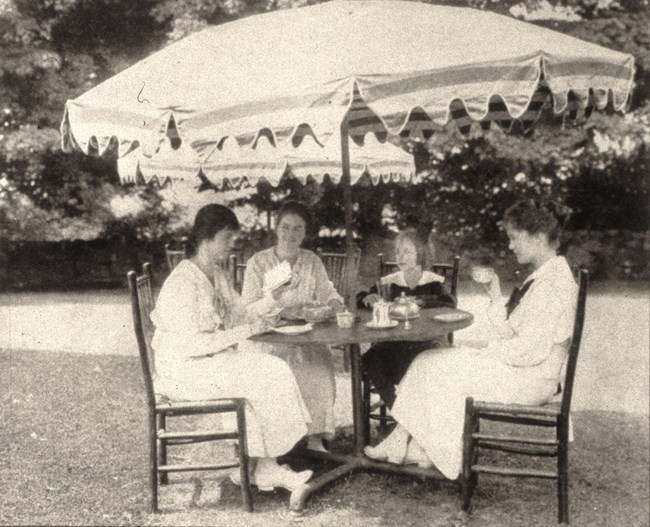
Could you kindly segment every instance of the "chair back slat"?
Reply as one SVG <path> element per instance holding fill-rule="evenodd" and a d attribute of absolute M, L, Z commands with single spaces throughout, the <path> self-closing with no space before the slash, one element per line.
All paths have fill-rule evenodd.
<path fill-rule="evenodd" d="M 565 376 L 562 391 L 561 413 L 563 418 L 568 420 L 571 402 L 574 381 L 577 362 L 583 330 L 586 310 L 586 304 L 587 290 L 589 279 L 589 272 L 582 268 L 579 272 L 579 284 L 578 299 L 574 323 L 574 327 L 569 350 Z"/>
<path fill-rule="evenodd" d="M 434 263 L 428 269 L 445 277 L 445 281 L 449 284 L 450 292 L 453 296 L 457 298 L 457 292 L 459 275 L 460 261 L 460 256 L 455 256 L 452 263 Z M 397 262 L 384 260 L 383 252 L 378 254 L 380 275 L 381 277 L 396 271 L 398 268 Z"/>
<path fill-rule="evenodd" d="M 143 274 L 138 277 L 134 271 L 130 271 L 127 275 L 131 297 L 132 314 L 143 374 L 148 402 L 151 407 L 155 406 L 155 394 L 153 384 L 153 378 L 155 374 L 155 365 L 153 351 L 151 344 L 152 337 L 155 329 L 150 316 L 154 306 L 151 266 L 148 262 L 143 265 Z"/>
<path fill-rule="evenodd" d="M 357 248 L 350 256 L 346 253 L 335 253 L 319 252 L 318 254 L 323 262 L 329 278 L 332 282 L 334 287 L 344 299 L 345 303 L 348 304 L 350 300 L 354 281 L 358 273 L 361 254 Z"/>
<path fill-rule="evenodd" d="M 182 249 L 172 249 L 169 243 L 165 245 L 165 254 L 169 272 L 171 272 L 182 260 L 186 258 L 187 251 L 187 247 L 186 242 L 182 242 Z"/>
<path fill-rule="evenodd" d="M 240 263 L 237 254 L 231 254 L 228 260 L 228 269 L 231 275 L 231 282 L 234 288 L 237 292 L 241 294 L 243 287 L 245 273 L 247 265 L 244 263 Z"/>

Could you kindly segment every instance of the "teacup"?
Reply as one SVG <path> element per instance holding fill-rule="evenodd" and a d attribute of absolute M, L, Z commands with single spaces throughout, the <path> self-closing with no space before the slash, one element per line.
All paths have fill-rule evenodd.
<path fill-rule="evenodd" d="M 494 273 L 494 269 L 490 267 L 480 266 L 472 266 L 471 271 L 471 276 L 473 280 L 479 283 L 486 284 L 490 282 Z"/>
<path fill-rule="evenodd" d="M 336 314 L 337 324 L 339 328 L 347 329 L 352 327 L 354 322 L 354 315 L 348 311 L 343 311 Z"/>

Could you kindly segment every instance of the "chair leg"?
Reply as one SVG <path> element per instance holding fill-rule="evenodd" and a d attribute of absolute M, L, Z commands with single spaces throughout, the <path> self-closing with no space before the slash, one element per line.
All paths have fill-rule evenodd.
<path fill-rule="evenodd" d="M 158 513 L 158 451 L 157 428 L 157 418 L 153 409 L 150 409 L 148 422 L 149 424 L 149 476 L 150 500 L 150 513 Z"/>
<path fill-rule="evenodd" d="M 253 512 L 253 506 L 249 473 L 249 461 L 246 426 L 245 409 L 245 404 L 243 400 L 238 402 L 237 410 L 238 444 L 238 452 L 240 471 L 240 475 L 242 498 L 245 510 L 249 512 Z"/>
<path fill-rule="evenodd" d="M 382 434 L 387 432 L 388 428 L 387 422 L 386 417 L 387 419 L 387 409 L 386 404 L 382 402 L 380 406 L 380 416 L 382 419 L 380 420 L 379 429 Z"/>
<path fill-rule="evenodd" d="M 472 398 L 467 398 L 466 400 L 463 439 L 463 456 L 461 478 L 462 506 L 463 511 L 469 512 L 471 505 L 471 499 L 478 481 L 477 473 L 472 471 L 472 465 L 477 457 L 477 453 L 472 436 L 473 432 L 478 429 L 478 421 L 475 417 Z"/>
<path fill-rule="evenodd" d="M 167 465 L 167 443 L 161 440 L 158 444 L 158 465 Z M 157 414 L 157 430 L 166 430 L 166 416 L 163 414 Z M 160 484 L 164 485 L 168 484 L 168 472 L 164 472 L 159 475 Z"/>
<path fill-rule="evenodd" d="M 363 424 L 364 444 L 368 444 L 370 437 L 370 398 L 371 396 L 369 378 L 364 374 L 362 378 L 363 400 Z"/>
<path fill-rule="evenodd" d="M 343 366 L 344 372 L 349 373 L 351 370 L 351 359 L 349 349 L 345 346 L 343 353 Z"/>
<path fill-rule="evenodd" d="M 559 442 L 558 453 L 558 480 L 557 484 L 558 506 L 558 523 L 563 524 L 569 524 L 568 482 L 568 430 L 565 422 L 558 422 L 558 438 Z"/>

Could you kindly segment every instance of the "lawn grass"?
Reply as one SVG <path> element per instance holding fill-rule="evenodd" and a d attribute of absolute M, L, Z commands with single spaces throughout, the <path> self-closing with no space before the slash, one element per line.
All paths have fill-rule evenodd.
<path fill-rule="evenodd" d="M 208 473 L 171 477 L 172 483 L 161 490 L 162 515 L 148 515 L 146 410 L 139 361 L 134 357 L 0 350 L 0 525 L 161 525 L 276 526 L 297 522 L 307 526 L 349 525 L 354 526 L 539 526 L 556 524 L 555 484 L 545 481 L 483 478 L 478 488 L 474 511 L 469 518 L 459 515 L 459 499 L 455 486 L 377 474 L 358 474 L 339 482 L 310 500 L 306 515 L 296 519 L 288 513 L 288 492 L 254 493 L 256 514 L 242 513 L 238 489 L 222 476 Z M 647 416 L 608 412 L 586 411 L 574 413 L 575 440 L 570 453 L 570 498 L 572 526 L 640 526 L 649 525 L 649 437 Z M 345 449 L 349 444 L 349 430 L 343 430 L 334 446 Z M 209 456 L 216 451 L 204 445 L 203 450 L 190 451 L 191 456 Z"/>

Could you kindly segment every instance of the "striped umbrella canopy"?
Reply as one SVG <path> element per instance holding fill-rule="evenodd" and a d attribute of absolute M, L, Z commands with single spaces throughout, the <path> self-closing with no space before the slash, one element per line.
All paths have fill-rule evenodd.
<path fill-rule="evenodd" d="M 153 156 L 147 158 L 139 147 L 118 159 L 118 171 L 122 182 L 127 183 L 131 182 L 175 186 L 191 184 L 198 189 L 206 180 L 216 189 L 241 189 L 255 187 L 259 181 L 265 181 L 276 188 L 284 176 L 293 176 L 303 183 L 312 178 L 319 183 L 327 176 L 336 185 L 342 180 L 340 141 L 331 141 L 325 146 L 319 145 L 312 136 L 306 136 L 298 148 L 287 145 L 276 147 L 267 136 L 260 136 L 255 143 L 241 147 L 234 138 L 228 138 L 201 164 L 195 152 L 183 142 L 175 150 L 171 141 L 165 141 Z M 389 142 L 382 144 L 370 135 L 363 146 L 352 144 L 350 150 L 350 165 L 351 185 L 364 180 L 374 185 L 381 183 L 406 183 L 419 181 L 416 175 L 413 156 Z"/>
<path fill-rule="evenodd" d="M 426 137 L 452 120 L 466 133 L 474 125 L 486 127 L 495 122 L 508 127 L 518 122 L 528 127 L 545 107 L 558 114 L 574 117 L 593 108 L 623 110 L 629 100 L 633 82 L 634 66 L 633 57 L 505 16 L 484 11 L 397 0 L 336 0 L 320 4 L 266 13 L 207 28 L 161 50 L 74 99 L 67 101 L 61 128 L 63 149 L 79 148 L 87 153 L 114 150 L 121 156 L 139 146 L 146 157 L 154 154 L 167 139 L 189 146 L 203 168 L 227 138 L 235 138 L 240 146 L 253 145 L 261 134 L 271 136 L 274 146 L 299 145 L 308 135 L 324 146 L 339 133 L 343 182 L 349 180 L 349 137 L 360 143 L 369 131 L 382 141 L 389 135 Z M 346 189 L 346 224 L 350 225 L 352 212 L 348 184 Z"/>

